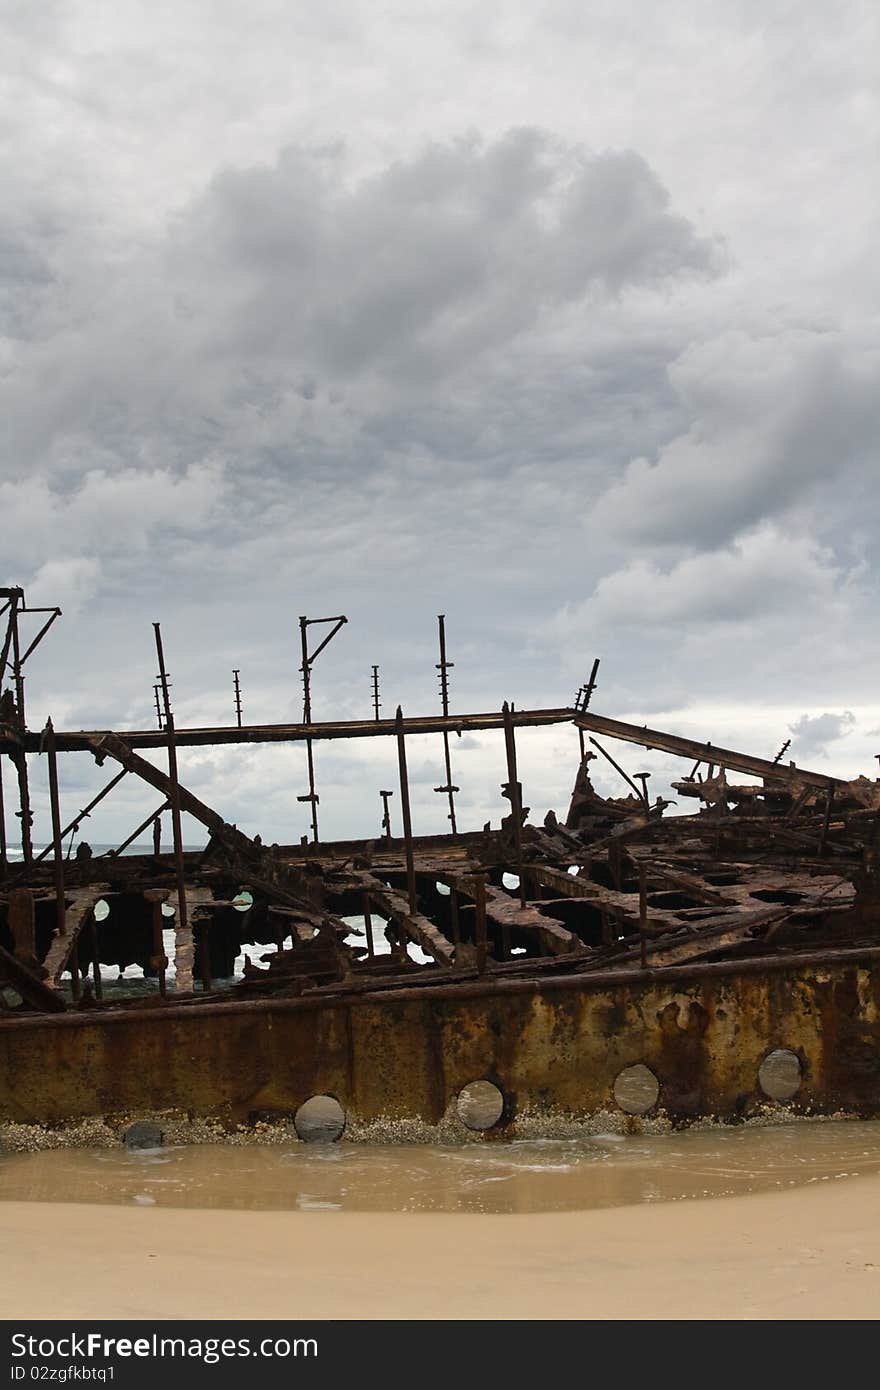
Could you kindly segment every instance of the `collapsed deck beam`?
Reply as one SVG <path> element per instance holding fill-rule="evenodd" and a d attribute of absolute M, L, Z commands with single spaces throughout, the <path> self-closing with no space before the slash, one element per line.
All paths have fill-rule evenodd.
<path fill-rule="evenodd" d="M 447 967 L 452 965 L 455 953 L 455 946 L 429 918 L 411 909 L 408 897 L 387 886 L 381 879 L 367 872 L 358 873 L 359 882 L 371 902 L 412 941 L 439 964 Z"/>
<path fill-rule="evenodd" d="M 545 914 L 532 903 L 522 907 L 518 899 L 502 889 L 487 883 L 484 888 L 486 917 L 492 923 L 507 931 L 514 929 L 536 935 L 542 942 L 548 954 L 555 955 L 582 952 L 584 948 L 580 939 L 566 928 L 563 922 Z M 435 877 L 454 891 L 470 895 L 473 880 L 465 875 L 459 875 L 438 870 Z"/>
<path fill-rule="evenodd" d="M 66 1007 L 63 997 L 29 970 L 22 962 L 0 944 L 0 983 L 9 983 L 33 1009 L 39 1012 L 63 1012 Z"/>
<path fill-rule="evenodd" d="M 398 731 L 395 719 L 242 726 L 226 726 L 175 730 L 176 747 L 250 743 L 296 742 L 383 736 L 394 737 Z M 504 723 L 501 711 L 466 715 L 411 716 L 403 719 L 404 734 L 431 734 L 503 729 Z M 512 713 L 512 723 L 518 727 L 536 727 L 570 722 L 574 713 L 570 708 L 517 710 Z M 94 740 L 102 738 L 105 730 L 56 731 L 56 745 L 59 752 L 90 750 Z M 19 748 L 27 752 L 39 752 L 40 734 L 17 731 L 8 726 L 0 726 L 0 750 L 9 752 Z M 161 730 L 121 731 L 114 731 L 132 749 L 167 748 L 167 736 Z"/>
<path fill-rule="evenodd" d="M 59 988 L 64 971 L 70 968 L 72 980 L 77 971 L 77 965 L 71 965 L 72 958 L 78 954 L 82 931 L 94 910 L 95 905 L 110 889 L 109 883 L 95 883 L 85 889 L 68 891 L 67 896 L 71 904 L 66 913 L 66 928 L 63 933 L 56 930 L 43 963 L 50 985 Z"/>
<path fill-rule="evenodd" d="M 810 771 L 790 765 L 786 766 L 710 743 L 702 743 L 654 729 L 604 717 L 588 712 L 574 714 L 574 722 L 577 727 L 636 744 L 649 749 L 657 749 L 682 757 L 740 772 L 749 773 L 778 783 L 803 784 L 827 790 L 842 780 L 824 774 Z"/>

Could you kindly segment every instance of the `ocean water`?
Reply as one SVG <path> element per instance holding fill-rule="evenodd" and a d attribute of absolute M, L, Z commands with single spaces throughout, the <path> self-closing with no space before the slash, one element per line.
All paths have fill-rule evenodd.
<path fill-rule="evenodd" d="M 181 1208 L 313 1211 L 515 1213 L 569 1211 L 778 1191 L 817 1184 L 843 1183 L 880 1171 L 880 1121 L 814 1120 L 775 1126 L 716 1127 L 657 1135 L 600 1134 L 577 1140 L 535 1140 L 479 1145 L 363 1145 L 348 1143 L 302 1143 L 291 1130 L 290 1142 L 271 1146 L 211 1144 L 128 1151 L 123 1147 L 0 1155 L 0 1200 L 92 1203 Z"/>

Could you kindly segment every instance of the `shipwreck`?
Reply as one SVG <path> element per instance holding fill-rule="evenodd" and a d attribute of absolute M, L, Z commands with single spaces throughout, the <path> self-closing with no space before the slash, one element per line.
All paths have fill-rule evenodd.
<path fill-rule="evenodd" d="M 880 779 L 843 780 L 784 761 L 787 745 L 771 760 L 599 715 L 593 708 L 599 662 L 567 708 L 451 712 L 445 623 L 439 618 L 440 713 L 382 716 L 378 666 L 372 669 L 372 705 L 363 721 L 321 722 L 312 713 L 311 667 L 347 619 L 300 619 L 303 719 L 297 724 L 249 725 L 243 720 L 240 672 L 233 672 L 233 722 L 220 728 L 175 727 L 160 629 L 155 624 L 157 728 L 138 730 L 28 728 L 23 667 L 60 612 L 30 609 L 20 588 L 0 589 L 0 772 L 0 948 L 0 1134 L 29 1126 L 57 1135 L 90 1120 L 120 1139 L 138 1122 L 168 1125 L 170 1115 L 229 1134 L 279 1124 L 306 1134 L 308 1106 L 323 1097 L 339 1114 L 334 1133 L 470 1137 L 487 1139 L 569 1132 L 615 1115 L 624 1126 L 746 1120 L 775 1107 L 792 1115 L 878 1115 L 880 1105 Z M 197 745 L 303 743 L 311 833 L 294 845 L 270 845 L 245 834 L 187 788 L 178 771 L 177 750 Z M 322 841 L 315 753 L 328 740 L 392 739 L 399 764 L 395 787 L 377 789 L 377 833 L 371 840 Z M 568 811 L 533 825 L 517 768 L 517 731 L 567 723 L 578 730 L 579 752 Z M 507 779 L 499 793 L 499 825 L 463 830 L 457 810 L 455 734 L 494 730 L 505 748 Z M 412 827 L 406 740 L 434 734 L 442 745 L 449 832 L 426 837 Z M 93 808 L 127 776 L 150 785 L 160 804 L 116 849 L 97 855 L 79 835 Z M 608 743 L 662 750 L 683 760 L 675 795 L 694 804 L 686 814 L 648 793 L 648 773 L 627 773 Z M 67 825 L 62 820 L 57 755 L 75 750 L 107 767 L 109 782 Z M 35 753 L 50 789 L 51 843 L 39 853 L 33 845 L 28 756 Z M 107 986 L 107 966 L 137 961 L 154 988 L 131 996 Z M 595 758 L 607 760 L 621 780 L 620 797 L 599 796 L 589 775 Z M 208 832 L 204 851 L 186 852 L 180 827 L 184 811 Z M 259 948 L 239 979 L 232 970 L 245 942 Z M 21 861 L 10 857 L 12 815 L 20 821 Z M 156 748 L 167 752 L 167 772 L 142 755 Z M 153 852 L 121 853 L 152 833 Z M 160 823 L 170 819 L 173 848 L 163 850 Z"/>

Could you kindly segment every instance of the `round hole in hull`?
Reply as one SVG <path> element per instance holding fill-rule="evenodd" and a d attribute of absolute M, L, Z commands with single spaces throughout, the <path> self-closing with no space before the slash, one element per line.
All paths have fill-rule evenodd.
<path fill-rule="evenodd" d="M 341 1138 L 345 1125 L 345 1113 L 341 1105 L 334 1097 L 326 1095 L 315 1095 L 301 1105 L 294 1116 L 294 1126 L 300 1139 L 306 1142 L 332 1143 Z"/>
<path fill-rule="evenodd" d="M 656 1075 L 643 1063 L 637 1063 L 622 1070 L 615 1079 L 613 1091 L 616 1103 L 625 1113 L 633 1115 L 644 1115 L 655 1106 L 659 1097 L 660 1086 Z"/>
<path fill-rule="evenodd" d="M 468 1128 L 475 1131 L 484 1131 L 494 1127 L 502 1117 L 504 1106 L 504 1098 L 500 1089 L 490 1081 L 479 1080 L 467 1084 L 459 1093 L 457 1100 L 457 1112 L 463 1124 Z"/>
<path fill-rule="evenodd" d="M 771 1051 L 764 1059 L 758 1071 L 758 1080 L 760 1088 L 769 1099 L 781 1102 L 791 1100 L 800 1088 L 802 1080 L 802 1069 L 800 1060 L 796 1054 L 789 1049 L 778 1048 Z"/>

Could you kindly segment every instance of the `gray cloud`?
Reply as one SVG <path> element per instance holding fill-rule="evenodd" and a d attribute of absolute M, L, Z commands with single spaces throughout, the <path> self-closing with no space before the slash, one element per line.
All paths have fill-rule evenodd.
<path fill-rule="evenodd" d="M 281 461 L 315 449 L 335 467 L 351 467 L 364 447 L 374 450 L 395 422 L 397 437 L 434 444 L 441 419 L 447 437 L 456 433 L 457 400 L 440 405 L 440 389 L 468 392 L 478 379 L 491 381 L 515 353 L 528 359 L 528 336 L 581 306 L 593 316 L 601 302 L 632 287 L 664 285 L 679 276 L 715 276 L 723 263 L 717 245 L 669 208 L 669 195 L 642 158 L 632 153 L 593 155 L 526 127 L 487 143 L 474 137 L 430 148 L 351 184 L 340 153 L 286 148 L 274 164 L 217 174 L 206 191 L 176 218 L 166 238 L 107 267 L 81 262 L 56 288 L 67 313 L 55 333 L 24 346 L 0 390 L 19 449 L 55 469 L 81 468 L 90 449 L 122 466 L 149 466 L 157 451 L 179 466 L 207 449 L 222 447 Z"/>
<path fill-rule="evenodd" d="M 765 518 L 780 516 L 826 488 L 866 477 L 876 466 L 876 444 L 880 415 L 880 363 L 862 333 L 799 328 L 761 334 L 732 331 L 685 350 L 669 373 L 693 423 L 660 451 L 656 460 L 635 459 L 600 501 L 596 516 L 599 525 L 612 526 L 636 542 L 709 548 L 726 542 Z"/>
<path fill-rule="evenodd" d="M 773 754 L 793 721 L 848 707 L 857 722 L 828 751 L 862 771 L 878 720 L 876 643 L 877 203 L 867 157 L 874 138 L 876 7 L 850 0 L 834 10 L 772 4 L 641 5 L 620 14 L 567 3 L 479 11 L 456 0 L 429 0 L 407 15 L 350 0 L 306 11 L 271 0 L 142 6 L 123 0 L 101 15 L 84 0 L 58 0 L 0 15 L 8 92 L 0 157 L 5 196 L 0 219 L 0 506 L 5 578 L 66 613 L 28 665 L 31 717 L 81 724 L 151 724 L 152 619 L 163 619 L 179 722 L 230 719 L 230 667 L 241 666 L 248 719 L 279 719 L 299 713 L 295 615 L 345 610 L 351 620 L 315 672 L 317 709 L 344 717 L 368 713 L 370 664 L 379 660 L 385 708 L 436 709 L 436 612 L 448 614 L 455 708 L 565 702 L 601 655 L 596 707 Z M 186 768 L 228 817 L 282 839 L 305 830 L 299 749 L 194 756 Z M 318 752 L 326 833 L 375 832 L 376 788 L 393 776 L 392 750 Z M 563 805 L 577 746 L 569 730 L 523 748 L 530 802 Z M 462 802 L 476 823 L 498 814 L 499 749 L 460 743 Z M 443 829 L 443 806 L 428 782 L 413 784 L 419 824 Z M 437 764 L 438 747 L 413 750 L 413 768 Z"/>
<path fill-rule="evenodd" d="M 472 370 L 484 351 L 513 340 L 550 310 L 573 306 L 590 294 L 616 294 L 629 286 L 658 284 L 683 273 L 711 275 L 723 264 L 718 246 L 669 208 L 669 195 L 643 158 L 631 152 L 592 155 L 582 148 L 568 148 L 538 129 L 522 128 L 489 143 L 475 137 L 429 148 L 349 187 L 333 155 L 320 158 L 289 147 L 271 168 L 223 172 L 179 225 L 170 250 L 171 274 L 183 276 L 185 311 L 229 327 L 225 342 L 255 357 L 305 357 L 313 370 L 344 378 L 402 373 L 407 380 Z M 214 350 L 224 353 L 223 335 Z"/>

